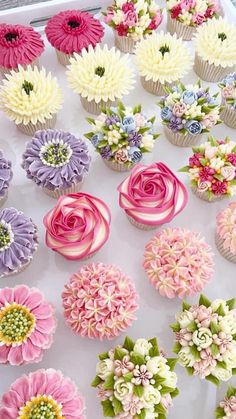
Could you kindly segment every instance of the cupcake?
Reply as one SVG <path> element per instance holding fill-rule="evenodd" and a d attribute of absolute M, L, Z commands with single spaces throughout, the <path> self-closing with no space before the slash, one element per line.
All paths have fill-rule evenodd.
<path fill-rule="evenodd" d="M 69 282 L 65 287 L 62 297 L 65 318 L 68 325 L 75 333 L 85 337 L 94 338 L 102 340 L 107 339 L 113 339 L 125 331 L 136 320 L 135 313 L 138 308 L 138 296 L 136 292 L 135 287 L 131 280 L 116 267 L 112 265 L 106 265 L 102 263 L 94 263 L 83 267 L 71 277 Z M 94 310 L 97 306 L 98 311 Z"/>
<path fill-rule="evenodd" d="M 61 371 L 51 369 L 41 369 L 20 377 L 11 385 L 9 390 L 2 397 L 0 408 L 0 419 L 33 418 L 82 419 L 86 419 L 85 410 L 85 402 L 83 396 L 79 393 L 75 384 L 70 378 L 64 377 Z"/>
<path fill-rule="evenodd" d="M 17 25 L 7 24 L 2 23 L 0 26 L 0 72 L 3 76 L 9 73 L 13 70 L 18 71 L 18 64 L 25 68 L 29 65 L 38 65 L 38 59 L 44 50 L 44 43 L 39 33 L 30 26 Z"/>
<path fill-rule="evenodd" d="M 193 295 L 200 292 L 211 279 L 213 275 L 213 255 L 210 246 L 206 243 L 204 238 L 198 233 L 182 228 L 167 228 L 156 233 L 156 234 L 146 246 L 143 265 L 146 273 L 150 281 L 163 297 L 173 298 L 177 297 L 182 298 Z"/>
<path fill-rule="evenodd" d="M 236 195 L 236 143 L 232 141 L 227 137 L 223 140 L 217 140 L 212 137 L 208 137 L 208 141 L 198 147 L 191 148 L 194 154 L 189 158 L 189 165 L 182 168 L 180 171 L 188 173 L 191 183 L 191 189 L 194 194 L 204 201 L 213 202 L 226 198 L 232 197 Z"/>
<path fill-rule="evenodd" d="M 52 78 L 51 73 L 46 74 L 45 69 L 40 70 L 36 67 L 33 68 L 29 67 L 26 70 L 19 66 L 19 72 L 13 72 L 8 76 L 6 80 L 3 80 L 3 84 L 0 88 L 0 106 L 8 118 L 14 122 L 19 130 L 26 135 L 33 136 L 35 132 L 41 129 L 54 128 L 56 121 L 56 115 L 62 104 L 62 94 L 61 89 L 58 84 L 56 78 Z"/>
<path fill-rule="evenodd" d="M 217 82 L 219 81 L 228 74 L 233 71 L 236 64 L 236 46 L 235 42 L 236 34 L 236 26 L 227 22 L 226 20 L 220 17 L 219 19 L 212 19 L 197 29 L 196 37 L 195 41 L 196 47 L 194 70 L 201 79 L 212 82 Z"/>
<path fill-rule="evenodd" d="M 195 85 L 190 85 L 186 86 L 182 84 L 177 85 L 172 88 L 168 88 L 166 96 L 162 98 L 158 105 L 161 107 L 161 116 L 165 134 L 167 139 L 173 144 L 177 146 L 184 147 L 192 146 L 198 144 L 202 138 L 204 132 L 209 132 L 211 128 L 220 123 L 220 106 L 216 102 L 216 98 L 218 94 L 212 95 L 209 92 L 209 88 L 202 88 L 200 82 Z"/>
<path fill-rule="evenodd" d="M 25 170 L 29 179 L 33 180 L 36 184 L 42 188 L 45 193 L 55 198 L 65 194 L 77 192 L 80 188 L 89 169 L 91 159 L 89 155 L 87 146 L 84 141 L 67 132 L 49 129 L 36 132 L 32 140 L 27 144 L 26 149 L 23 155 L 23 161 L 22 166 Z"/>
<path fill-rule="evenodd" d="M 119 102 L 117 108 L 110 108 L 102 112 L 96 120 L 88 117 L 88 121 L 92 126 L 92 131 L 84 135 L 89 139 L 93 145 L 95 149 L 101 156 L 105 164 L 110 168 L 116 171 L 128 171 L 136 164 L 140 162 L 144 153 L 151 152 L 158 137 L 158 134 L 154 133 L 154 129 L 153 125 L 156 117 L 148 118 L 143 114 L 141 105 L 138 105 L 133 108 L 128 107 Z"/>
<path fill-rule="evenodd" d="M 4 157 L 2 152 L 0 149 L 0 206 L 2 206 L 5 202 L 7 200 L 9 185 L 13 176 L 12 167 L 12 163 Z"/>
<path fill-rule="evenodd" d="M 142 4 L 134 0 L 124 1 L 114 0 L 113 4 L 109 6 L 107 10 L 104 14 L 105 15 L 104 20 L 114 31 L 115 39 L 115 46 L 122 51 L 126 53 L 133 53 L 136 43 L 144 37 L 153 33 L 158 28 L 161 23 L 163 18 L 162 11 L 153 0 L 146 2 L 142 2 Z"/>
<path fill-rule="evenodd" d="M 220 82 L 219 86 L 221 90 L 223 109 L 221 113 L 221 117 L 223 122 L 228 126 L 232 128 L 236 128 L 236 72 L 235 72 L 228 75 Z"/>
<path fill-rule="evenodd" d="M 148 166 L 138 165 L 132 169 L 131 174 L 118 186 L 119 196 L 119 205 L 125 212 L 130 222 L 136 227 L 143 230 L 150 230 L 155 229 L 160 225 L 168 223 L 185 208 L 188 198 L 187 192 L 184 186 L 167 166 L 162 163 L 154 163 Z"/>
<path fill-rule="evenodd" d="M 109 417 L 133 419 L 140 418 L 152 418 L 157 417 L 154 412 L 158 413 L 158 418 L 165 418 L 168 413 L 169 408 L 173 405 L 173 398 L 179 394 L 177 386 L 177 376 L 174 370 L 176 362 L 176 358 L 167 358 L 160 352 L 156 338 L 148 340 L 144 338 L 140 338 L 135 341 L 126 336 L 123 345 L 119 345 L 107 352 L 98 356 L 100 360 L 96 367 L 96 376 L 91 385 L 97 388 L 98 397 L 101 401 L 104 416 Z"/>
<path fill-rule="evenodd" d="M 170 326 L 175 334 L 176 341 L 173 350 L 177 355 L 180 365 L 186 368 L 189 375 L 196 375 L 201 379 L 205 379 L 217 385 L 223 382 L 230 380 L 236 367 L 236 359 L 235 355 L 236 341 L 236 321 L 234 305 L 236 301 L 233 299 L 226 301 L 222 299 L 217 299 L 212 302 L 203 295 L 201 295 L 198 304 L 191 305 L 183 302 L 182 310 L 176 317 L 176 322 Z"/>
<path fill-rule="evenodd" d="M 92 14 L 78 10 L 66 10 L 68 11 L 63 11 L 50 18 L 47 24 L 45 30 L 46 35 L 49 42 L 55 49 L 59 62 L 65 66 L 70 63 L 70 59 L 74 53 L 80 53 L 83 48 L 88 49 L 89 46 L 95 47 L 100 42 L 104 34 L 104 29 L 100 22 Z"/>
<path fill-rule="evenodd" d="M 217 17 L 218 19 L 220 12 L 220 6 L 217 0 L 207 0 L 203 2 L 200 0 L 167 0 L 167 8 L 168 12 L 167 17 L 167 29 L 171 34 L 175 33 L 184 40 L 192 40 L 197 28 L 210 19 Z"/>
<path fill-rule="evenodd" d="M 0 211 L 0 278 L 3 277 L 18 273 L 25 269 L 31 262 L 38 245 L 37 232 L 37 228 L 30 218 L 25 215 L 20 211 L 14 208 L 5 208 Z"/>
<path fill-rule="evenodd" d="M 84 260 L 94 256 L 97 252 L 105 243 L 109 237 L 111 217 L 110 211 L 106 204 L 100 199 L 85 193 L 73 193 L 75 194 L 64 195 L 59 198 L 55 207 L 44 216 L 44 225 L 46 229 L 46 245 L 53 250 L 70 260 Z"/>
<path fill-rule="evenodd" d="M 236 263 L 236 202 L 232 202 L 217 215 L 216 224 L 216 234 L 215 238 L 217 248 L 222 255 L 224 257 L 228 260 L 232 262 Z"/>
<path fill-rule="evenodd" d="M 130 66 L 129 60 L 127 56 L 121 56 L 121 53 L 114 48 L 108 49 L 108 45 L 101 48 L 99 44 L 94 50 L 91 46 L 87 50 L 83 49 L 81 55 L 76 54 L 70 60 L 70 64 L 67 74 L 69 85 L 76 93 L 80 95 L 82 105 L 86 111 L 94 114 L 99 115 L 103 109 L 117 104 L 118 100 L 122 99 L 123 96 L 128 94 L 133 87 L 134 81 L 134 73 Z"/>
<path fill-rule="evenodd" d="M 228 418 L 229 419 L 234 419 L 236 415 L 236 388 L 230 385 L 224 398 L 216 409 L 215 414 L 215 418 L 222 419 Z"/>
<path fill-rule="evenodd" d="M 149 92 L 158 96 L 165 94 L 164 87 L 168 87 L 179 82 L 183 77 L 192 67 L 192 59 L 190 54 L 181 39 L 177 39 L 176 33 L 172 36 L 168 33 L 161 31 L 140 41 L 137 45 L 135 50 L 136 58 L 136 64 L 140 74 L 142 86 Z"/>
<path fill-rule="evenodd" d="M 56 327 L 56 322 L 54 316 L 54 310 L 51 304 L 48 302 L 37 288 L 29 288 L 25 285 L 19 285 L 14 288 L 4 288 L 0 289 L 0 364 L 22 365 L 41 361 L 44 353 L 52 345 L 53 337 Z"/>

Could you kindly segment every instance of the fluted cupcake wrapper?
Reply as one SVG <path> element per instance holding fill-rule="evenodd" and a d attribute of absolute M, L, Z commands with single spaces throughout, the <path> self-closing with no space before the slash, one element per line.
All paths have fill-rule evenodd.
<path fill-rule="evenodd" d="M 194 187 L 191 187 L 191 189 L 193 193 L 194 194 L 201 199 L 210 203 L 216 202 L 225 199 L 225 195 L 215 195 L 211 198 L 213 199 L 209 199 L 207 191 L 201 192 L 198 188 Z"/>
<path fill-rule="evenodd" d="M 224 103 L 224 107 L 220 115 L 221 118 L 224 123 L 228 126 L 232 128 L 236 128 L 236 109 L 234 109 L 231 105 Z"/>
<path fill-rule="evenodd" d="M 66 54 L 56 49 L 55 50 L 57 55 L 58 61 L 61 64 L 66 67 L 66 66 L 70 64 L 70 58 L 73 57 L 73 54 Z"/>
<path fill-rule="evenodd" d="M 56 124 L 57 116 L 55 113 L 52 117 L 53 118 L 47 119 L 45 123 L 38 122 L 35 124 L 29 123 L 26 125 L 25 125 L 22 123 L 17 125 L 18 130 L 23 133 L 29 136 L 33 136 L 37 130 L 45 130 L 50 128 L 54 128 L 55 124 Z"/>
<path fill-rule="evenodd" d="M 185 134 L 177 132 L 174 132 L 166 126 L 164 126 L 164 131 L 168 140 L 168 141 L 177 146 L 182 147 L 191 147 L 196 145 L 200 143 L 200 141 L 202 138 L 202 134 L 195 135 Z"/>
<path fill-rule="evenodd" d="M 137 41 L 134 40 L 130 37 L 124 36 L 119 36 L 117 32 L 118 31 L 114 31 L 115 41 L 115 46 L 121 51 L 125 53 L 134 53 L 134 51 Z"/>
<path fill-rule="evenodd" d="M 124 165 L 126 164 L 118 163 L 118 162 L 105 159 L 103 159 L 103 161 L 107 167 L 108 167 L 114 171 L 121 172 L 127 172 L 131 170 L 135 165 L 136 164 L 131 164 L 130 166 Z"/>
<path fill-rule="evenodd" d="M 194 70 L 197 75 L 202 79 L 206 81 L 215 82 L 221 81 L 228 74 L 233 71 L 233 66 L 229 67 L 229 66 L 225 67 L 225 68 L 220 65 L 218 66 L 211 64 L 206 60 L 204 60 L 196 53 L 195 55 Z"/>
<path fill-rule="evenodd" d="M 178 80 L 177 80 L 173 83 L 167 83 L 167 82 L 163 84 L 158 81 L 154 82 L 153 80 L 146 80 L 144 76 L 141 76 L 140 78 L 143 88 L 150 93 L 155 94 L 153 95 L 161 96 L 166 94 L 164 87 L 170 87 L 174 84 L 178 84 Z"/>
<path fill-rule="evenodd" d="M 236 263 L 236 254 L 233 254 L 229 249 L 225 249 L 224 246 L 224 238 L 223 240 L 217 232 L 216 231 L 215 238 L 215 243 L 218 250 L 223 257 L 231 262 Z"/>
<path fill-rule="evenodd" d="M 180 37 L 184 40 L 188 41 L 192 40 L 194 33 L 195 35 L 196 29 L 197 28 L 186 25 L 185 25 L 177 20 L 178 19 L 172 19 L 170 15 L 170 13 L 168 13 L 167 20 L 167 31 L 171 33 L 172 36 L 175 32 L 179 38 Z"/>
<path fill-rule="evenodd" d="M 4 75 L 10 74 L 12 70 L 13 69 L 10 69 L 3 67 L 0 66 L 0 73 L 3 79 L 6 76 Z M 27 69 L 28 66 L 34 67 L 35 66 L 38 68 L 40 68 L 39 61 L 39 59 L 35 59 L 37 60 L 31 61 L 33 62 L 27 65 L 21 65 L 21 67 L 25 68 L 23 69 Z M 16 72 L 18 72 L 18 68 L 17 68 L 13 70 Z"/>
<path fill-rule="evenodd" d="M 51 190 L 46 188 L 42 188 L 42 189 L 44 192 L 45 193 L 51 197 L 56 198 L 56 199 L 63 195 L 65 195 L 78 192 L 81 188 L 83 183 L 83 181 L 82 181 L 75 184 L 70 187 L 64 189 L 62 188 L 58 188 L 54 190 Z"/>
<path fill-rule="evenodd" d="M 8 195 L 8 191 L 7 191 L 4 196 L 0 198 L 0 207 L 2 207 L 5 203 L 7 201 Z"/>
<path fill-rule="evenodd" d="M 130 216 L 127 215 L 127 217 L 131 224 L 135 226 L 137 228 L 141 230 L 150 231 L 150 230 L 154 230 L 158 227 L 157 226 L 149 225 L 144 224 L 136 221 L 135 219 Z"/>
<path fill-rule="evenodd" d="M 89 101 L 81 96 L 81 103 L 84 109 L 88 112 L 95 115 L 99 115 L 101 112 L 101 108 L 105 108 L 105 109 L 109 108 L 113 106 L 117 106 L 118 102 L 118 100 L 112 101 L 108 100 L 107 102 L 102 101 L 98 103 L 95 102 L 95 100 Z"/>
<path fill-rule="evenodd" d="M 20 266 L 20 267 L 13 271 L 8 273 L 5 273 L 1 276 L 0 277 L 4 278 L 5 277 L 14 276 L 24 271 L 31 263 L 33 258 L 32 258 L 29 260 L 24 264 Z"/>

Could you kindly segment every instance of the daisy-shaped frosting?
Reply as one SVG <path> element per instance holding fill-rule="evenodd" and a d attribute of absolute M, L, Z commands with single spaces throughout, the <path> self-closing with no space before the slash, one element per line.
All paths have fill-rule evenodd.
<path fill-rule="evenodd" d="M 103 48 L 98 45 L 94 49 L 90 46 L 88 50 L 83 49 L 81 55 L 75 54 L 70 60 L 69 70 L 67 72 L 68 81 L 71 88 L 77 93 L 89 101 L 95 100 L 96 104 L 102 101 L 107 102 L 108 100 L 113 101 L 117 99 L 121 99 L 123 95 L 127 95 L 133 87 L 134 81 L 134 73 L 130 65 L 129 59 L 127 55 L 122 56 L 120 52 L 114 48 L 109 49 L 106 44 Z"/>
<path fill-rule="evenodd" d="M 10 161 L 5 159 L 1 150 L 0 151 L 0 199 L 4 197 L 6 194 L 8 190 L 10 181 L 11 181 L 13 174 L 12 169 L 12 165 Z"/>

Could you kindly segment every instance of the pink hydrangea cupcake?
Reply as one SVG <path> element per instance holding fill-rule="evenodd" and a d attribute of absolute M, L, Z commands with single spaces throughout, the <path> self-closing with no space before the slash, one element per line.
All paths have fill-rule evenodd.
<path fill-rule="evenodd" d="M 2 206 L 5 202 L 7 198 L 8 194 L 9 185 L 13 176 L 12 167 L 12 166 L 11 162 L 4 157 L 2 152 L 0 149 L 0 206 Z"/>
<path fill-rule="evenodd" d="M 213 255 L 210 246 L 206 243 L 204 238 L 199 233 L 181 228 L 167 228 L 157 233 L 146 246 L 143 265 L 150 281 L 159 292 L 161 296 L 172 298 L 177 297 L 182 298 L 193 295 L 200 292 L 211 279 L 213 274 Z"/>
<path fill-rule="evenodd" d="M 83 396 L 79 393 L 75 384 L 71 379 L 64 377 L 61 371 L 57 371 L 53 369 L 41 369 L 27 375 L 24 375 L 16 380 L 10 387 L 9 391 L 4 394 L 2 398 L 0 410 L 0 419 L 32 418 L 77 419 L 86 419 L 85 410 L 85 402 Z"/>
<path fill-rule="evenodd" d="M 84 337 L 95 338 L 102 340 L 115 338 L 127 329 L 133 322 L 136 318 L 134 314 L 138 307 L 138 297 L 134 285 L 129 278 L 116 267 L 112 265 L 106 265 L 102 263 L 94 263 L 83 267 L 76 273 L 71 278 L 69 282 L 65 287 L 62 297 L 65 318 L 68 325 L 74 332 Z"/>
<path fill-rule="evenodd" d="M 232 262 L 236 263 L 236 202 L 232 202 L 224 209 L 217 215 L 216 224 L 216 245 L 219 251 L 222 255 L 224 257 L 228 260 Z"/>
<path fill-rule="evenodd" d="M 68 11 L 63 11 L 52 17 L 47 24 L 45 30 L 47 38 L 51 45 L 55 48 L 59 62 L 65 66 L 69 64 L 70 57 L 75 53 L 80 53 L 84 47 L 87 50 L 90 44 L 93 48 L 102 40 L 104 33 L 104 29 L 100 22 L 89 13 L 78 10 L 66 10 Z"/>
<path fill-rule="evenodd" d="M 51 304 L 45 300 L 40 291 L 36 288 L 29 288 L 25 285 L 20 285 L 13 288 L 4 288 L 0 289 L 0 364 L 22 365 L 41 361 L 45 350 L 49 349 L 53 341 L 53 336 L 56 326 L 56 322 L 54 316 L 54 310 Z"/>

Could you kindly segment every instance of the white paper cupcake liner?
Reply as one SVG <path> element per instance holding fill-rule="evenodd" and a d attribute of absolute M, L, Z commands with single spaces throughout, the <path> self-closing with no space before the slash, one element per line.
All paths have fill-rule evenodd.
<path fill-rule="evenodd" d="M 101 112 L 101 108 L 109 108 L 113 106 L 117 106 L 118 102 L 118 100 L 113 101 L 109 101 L 109 100 L 106 102 L 102 101 L 98 103 L 96 103 L 93 99 L 92 101 L 88 101 L 86 98 L 80 97 L 83 108 L 88 112 L 95 115 L 99 115 Z"/>
<path fill-rule="evenodd" d="M 0 65 L 0 73 L 3 79 L 6 76 L 4 75 L 10 74 L 12 70 L 7 68 L 1 67 Z M 33 62 L 27 65 L 22 66 L 25 70 L 29 65 L 33 67 L 35 66 L 39 68 L 40 68 L 39 61 L 39 59 L 35 59 L 37 60 L 31 61 Z M 14 71 L 17 72 L 18 72 L 18 68 L 15 68 Z"/>
<path fill-rule="evenodd" d="M 164 130 L 166 137 L 168 140 L 168 141 L 177 146 L 182 147 L 191 147 L 199 144 L 203 136 L 202 134 L 194 135 L 195 136 L 188 134 L 183 134 L 178 132 L 174 132 L 166 126 L 164 126 Z"/>
<path fill-rule="evenodd" d="M 29 136 L 33 136 L 37 130 L 45 130 L 50 128 L 54 128 L 55 124 L 56 124 L 57 116 L 58 115 L 54 114 L 51 119 L 47 119 L 45 123 L 37 122 L 35 125 L 31 123 L 25 125 L 22 123 L 17 125 L 18 130 L 23 133 Z"/>
<path fill-rule="evenodd" d="M 191 189 L 193 193 L 194 194 L 201 199 L 210 203 L 216 202 L 225 199 L 225 197 L 226 196 L 222 195 L 219 196 L 215 195 L 211 198 L 213 199 L 209 199 L 207 191 L 202 192 L 200 191 L 195 187 L 191 187 Z"/>
<path fill-rule="evenodd" d="M 141 230 L 150 231 L 150 230 L 154 230 L 158 227 L 156 226 L 143 224 L 143 223 L 138 222 L 132 218 L 133 217 L 127 215 L 127 217 L 131 224 L 135 226 L 137 228 Z"/>
<path fill-rule="evenodd" d="M 0 207 L 2 207 L 5 203 L 8 197 L 8 191 L 7 191 L 4 196 L 0 198 Z"/>
<path fill-rule="evenodd" d="M 196 29 L 197 28 L 186 25 L 183 24 L 176 19 L 172 19 L 170 15 L 170 13 L 168 13 L 167 20 L 167 30 L 172 36 L 175 32 L 179 38 L 180 37 L 184 40 L 188 41 L 192 40 L 194 33 L 195 35 Z"/>
<path fill-rule="evenodd" d="M 4 274 L 1 276 L 2 278 L 12 276 L 14 276 L 24 271 L 31 263 L 33 258 L 32 258 L 24 264 L 22 265 L 17 269 L 11 272 Z"/>
<path fill-rule="evenodd" d="M 57 56 L 58 62 L 64 66 L 66 67 L 66 66 L 70 64 L 70 58 L 74 55 L 72 54 L 66 54 L 56 49 L 55 49 Z"/>
<path fill-rule="evenodd" d="M 131 170 L 134 166 L 136 164 L 131 164 L 130 166 L 126 166 L 128 165 L 118 163 L 118 162 L 105 159 L 102 159 L 105 165 L 111 169 L 111 170 L 119 172 L 127 172 Z"/>
<path fill-rule="evenodd" d="M 83 181 L 82 181 L 78 183 L 73 185 L 70 187 L 64 189 L 60 188 L 54 190 L 50 190 L 46 188 L 42 188 L 42 189 L 45 193 L 51 197 L 56 198 L 56 199 L 63 195 L 65 195 L 78 192 L 81 188 L 83 183 Z"/>
<path fill-rule="evenodd" d="M 206 81 L 212 82 L 216 82 L 220 81 L 228 74 L 233 71 L 233 67 L 222 67 L 221 65 L 217 66 L 213 64 L 209 64 L 209 62 L 205 60 L 204 60 L 196 53 L 195 55 L 194 70 L 197 75 L 202 79 Z"/>
<path fill-rule="evenodd" d="M 158 81 L 154 82 L 153 80 L 146 80 L 144 76 L 141 76 L 140 79 L 142 85 L 145 90 L 157 96 L 162 96 L 166 94 L 164 87 L 170 86 L 168 87 L 170 87 L 174 84 L 178 84 L 178 80 L 177 80 L 173 83 L 167 83 L 167 82 L 163 84 Z"/>
<path fill-rule="evenodd" d="M 224 123 L 228 126 L 232 128 L 236 128 L 236 109 L 235 109 L 230 105 L 226 103 L 223 103 L 224 107 L 220 115 L 221 118 Z"/>
<path fill-rule="evenodd" d="M 131 37 L 121 36 L 118 35 L 117 31 L 114 31 L 115 41 L 115 46 L 121 51 L 125 53 L 134 53 L 134 51 L 137 41 L 133 40 Z"/>
<path fill-rule="evenodd" d="M 221 255 L 226 259 L 234 263 L 236 263 L 236 254 L 233 254 L 229 249 L 225 249 L 224 246 L 224 239 L 221 238 L 220 235 L 216 232 L 215 236 L 215 240 L 216 246 Z"/>

